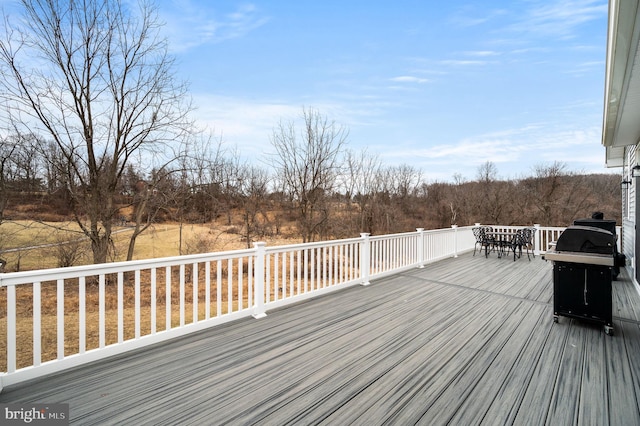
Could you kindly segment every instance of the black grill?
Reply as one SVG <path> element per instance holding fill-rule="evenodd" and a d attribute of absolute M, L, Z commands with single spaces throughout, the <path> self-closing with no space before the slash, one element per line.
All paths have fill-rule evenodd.
<path fill-rule="evenodd" d="M 613 256 L 615 247 L 615 235 L 609 231 L 599 228 L 587 226 L 574 226 L 567 227 L 558 239 L 556 246 L 556 251 L 560 252 L 569 251 L 567 252 L 593 253 Z"/>
<path fill-rule="evenodd" d="M 554 247 L 547 251 L 545 258 L 554 262 L 553 278 L 554 282 L 554 322 L 559 322 L 559 316 L 563 316 L 596 322 L 603 324 L 605 332 L 609 335 L 613 335 L 612 314 L 612 281 L 614 261 L 616 250 L 616 234 L 599 227 L 576 225 L 566 228 L 558 239 Z"/>

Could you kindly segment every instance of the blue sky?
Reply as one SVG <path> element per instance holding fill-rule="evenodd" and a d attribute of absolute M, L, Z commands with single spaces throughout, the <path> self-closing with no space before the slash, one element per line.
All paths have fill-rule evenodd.
<path fill-rule="evenodd" d="M 356 152 L 365 148 L 387 165 L 408 164 L 421 169 L 426 180 L 451 181 L 455 173 L 474 180 L 479 166 L 487 161 L 495 162 L 500 178 L 514 178 L 532 175 L 534 166 L 561 160 L 570 170 L 582 172 L 615 172 L 604 167 L 604 149 L 600 142 L 603 104 L 607 19 L 607 0 L 412 1 L 344 0 L 300 1 L 158 0 L 159 10 L 180 77 L 189 82 L 198 123 L 221 136 L 226 146 L 233 147 L 248 160 L 257 161 L 271 150 L 269 139 L 279 121 L 299 118 L 303 108 L 312 108 L 349 130 L 348 147 Z"/>

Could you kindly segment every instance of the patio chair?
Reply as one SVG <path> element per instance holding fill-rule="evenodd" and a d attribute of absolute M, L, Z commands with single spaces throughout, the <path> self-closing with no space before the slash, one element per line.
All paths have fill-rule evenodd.
<path fill-rule="evenodd" d="M 473 227 L 472 230 L 473 234 L 475 238 L 474 251 L 473 255 L 475 256 L 475 255 L 478 245 L 480 245 L 480 251 L 482 251 L 483 243 L 482 227 Z"/>
<path fill-rule="evenodd" d="M 529 261 L 530 259 L 531 261 L 530 254 L 535 258 L 535 254 L 533 250 L 535 233 L 535 228 L 524 228 L 516 231 L 516 232 L 513 244 L 514 262 L 516 259 L 516 255 L 519 259 L 522 256 L 523 248 L 525 249 Z"/>
<path fill-rule="evenodd" d="M 475 256 L 476 250 L 479 244 L 480 248 L 480 253 L 484 247 L 485 251 L 485 257 L 487 257 L 489 252 L 494 249 L 494 240 L 492 234 L 493 228 L 488 226 L 472 227 L 472 231 L 476 240 L 474 246 L 474 251 L 473 255 Z"/>
<path fill-rule="evenodd" d="M 523 245 L 526 249 L 528 258 L 529 258 L 529 253 L 535 258 L 534 246 L 535 242 L 535 236 L 536 228 L 525 228 L 523 231 L 523 236 L 524 238 Z"/>
<path fill-rule="evenodd" d="M 503 257 L 508 254 L 509 251 L 514 250 L 516 238 L 516 234 L 514 234 L 508 231 L 503 231 L 494 236 L 493 244 L 494 248 L 498 253 L 498 257 Z"/>

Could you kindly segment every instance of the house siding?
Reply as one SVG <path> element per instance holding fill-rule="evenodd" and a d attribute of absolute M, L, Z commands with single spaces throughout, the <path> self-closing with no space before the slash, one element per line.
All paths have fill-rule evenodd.
<path fill-rule="evenodd" d="M 625 164 L 623 170 L 623 180 L 631 181 L 631 184 L 622 188 L 622 245 L 622 252 L 627 256 L 627 267 L 634 271 L 629 276 L 636 277 L 635 269 L 636 267 L 635 250 L 636 238 L 636 208 L 638 193 L 639 180 L 631 177 L 631 168 L 637 163 L 638 159 L 636 153 L 638 152 L 636 144 L 626 147 L 625 160 Z M 638 281 L 634 278 L 634 282 L 638 285 Z"/>

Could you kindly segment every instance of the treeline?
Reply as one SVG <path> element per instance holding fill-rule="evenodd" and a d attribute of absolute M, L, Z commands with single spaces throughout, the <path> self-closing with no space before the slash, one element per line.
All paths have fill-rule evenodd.
<path fill-rule="evenodd" d="M 418 227 L 431 229 L 480 223 L 486 224 L 564 226 L 597 210 L 620 223 L 620 176 L 613 174 L 582 174 L 568 170 L 564 163 L 537 165 L 529 176 L 509 180 L 499 179 L 496 165 L 490 162 L 479 166 L 474 181 L 455 176 L 453 182 L 426 182 L 421 170 L 409 165 L 385 166 L 377 157 L 366 152 L 355 153 L 348 150 L 302 146 L 295 140 L 289 148 L 300 156 L 300 163 L 286 176 L 281 164 L 294 165 L 296 159 L 279 157 L 264 167 L 246 163 L 209 140 L 170 165 L 146 172 L 132 162 L 128 165 L 116 189 L 114 221 L 131 226 L 139 235 L 151 224 L 160 222 L 209 223 L 217 220 L 235 227 L 249 246 L 255 241 L 276 236 L 286 236 L 305 241 L 358 236 L 360 232 L 382 234 L 411 231 Z M 36 138 L 27 138 L 17 144 L 12 140 L 0 145 L 2 165 L 0 177 L 0 215 L 6 219 L 69 220 L 84 213 L 72 191 L 75 186 L 65 181 L 65 174 L 54 172 L 62 167 L 53 147 Z M 336 139 L 315 141 L 321 145 L 336 146 Z M 314 111 L 306 119 L 319 119 Z M 134 238 L 130 248 L 132 255 L 135 248 Z M 303 156 L 299 151 L 309 149 Z"/>

